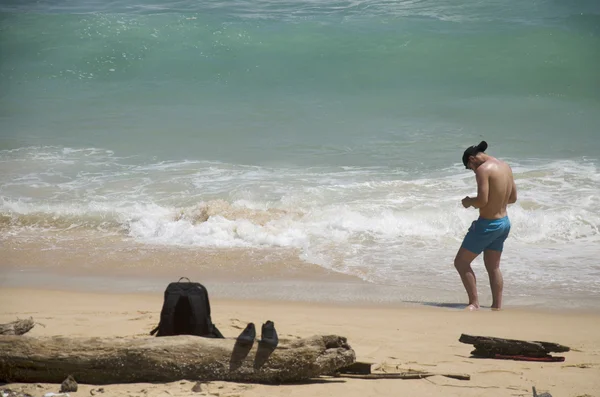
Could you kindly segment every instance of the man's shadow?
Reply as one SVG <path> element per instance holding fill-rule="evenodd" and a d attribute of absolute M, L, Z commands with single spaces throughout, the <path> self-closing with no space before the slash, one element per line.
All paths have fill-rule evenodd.
<path fill-rule="evenodd" d="M 461 303 L 454 303 L 423 301 L 405 301 L 403 302 L 414 304 L 418 304 L 426 306 L 438 307 L 442 308 L 457 309 L 462 310 L 467 308 L 469 304 Z M 484 305 L 480 306 L 481 309 L 490 308 L 487 306 L 482 306 Z"/>

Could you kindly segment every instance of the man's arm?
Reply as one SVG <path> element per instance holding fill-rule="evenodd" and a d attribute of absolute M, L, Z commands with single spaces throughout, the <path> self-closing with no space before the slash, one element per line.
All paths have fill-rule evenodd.
<path fill-rule="evenodd" d="M 488 202 L 489 190 L 489 173 L 484 169 L 478 169 L 476 173 L 477 189 L 477 198 L 469 198 L 469 204 L 475 208 L 481 208 L 486 206 Z"/>
<path fill-rule="evenodd" d="M 511 204 L 515 203 L 517 200 L 517 190 L 516 185 L 513 177 L 512 182 L 511 193 L 509 197 L 508 203 Z"/>

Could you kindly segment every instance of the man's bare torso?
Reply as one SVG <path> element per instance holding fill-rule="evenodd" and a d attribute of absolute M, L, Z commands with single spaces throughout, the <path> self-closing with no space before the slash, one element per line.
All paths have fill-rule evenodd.
<path fill-rule="evenodd" d="M 484 177 L 487 177 L 489 185 L 489 191 L 487 204 L 479 209 L 480 217 L 488 219 L 498 219 L 507 216 L 507 206 L 513 192 L 514 181 L 512 171 L 509 165 L 504 162 L 489 155 L 489 158 L 477 169 L 477 173 L 482 172 Z"/>

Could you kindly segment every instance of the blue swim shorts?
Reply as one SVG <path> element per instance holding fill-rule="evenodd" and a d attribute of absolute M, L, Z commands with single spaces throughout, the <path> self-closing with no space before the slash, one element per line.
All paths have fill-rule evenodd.
<path fill-rule="evenodd" d="M 485 250 L 489 250 L 502 251 L 504 243 L 510 232 L 511 224 L 508 215 L 499 219 L 491 219 L 479 218 L 475 221 L 472 224 L 462 243 L 462 247 L 476 254 L 479 254 Z"/>

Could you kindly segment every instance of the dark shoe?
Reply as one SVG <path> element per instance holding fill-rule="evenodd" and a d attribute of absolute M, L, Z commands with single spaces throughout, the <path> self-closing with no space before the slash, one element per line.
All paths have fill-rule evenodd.
<path fill-rule="evenodd" d="M 247 326 L 237 338 L 237 341 L 242 344 L 248 344 L 252 345 L 256 337 L 255 326 L 253 323 L 249 323 Z"/>
<path fill-rule="evenodd" d="M 268 321 L 262 325 L 261 339 L 260 342 L 272 346 L 274 349 L 278 344 L 278 336 L 272 321 Z"/>

